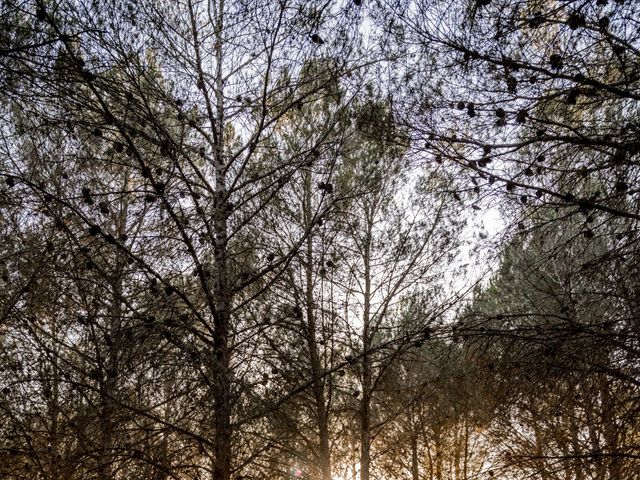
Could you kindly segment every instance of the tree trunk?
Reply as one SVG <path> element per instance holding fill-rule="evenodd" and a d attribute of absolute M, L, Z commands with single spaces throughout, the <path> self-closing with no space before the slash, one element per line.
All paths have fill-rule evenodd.
<path fill-rule="evenodd" d="M 371 271 L 371 248 L 372 224 L 367 211 L 365 217 L 368 223 L 367 228 L 363 254 L 364 268 L 364 278 L 365 286 L 363 312 L 363 327 L 362 338 L 363 342 L 362 365 L 362 398 L 360 411 L 361 421 L 361 434 L 360 467 L 361 469 L 360 480 L 369 480 L 370 468 L 371 426 L 370 410 L 371 404 L 371 392 L 372 384 L 371 357 L 370 353 L 371 345 Z"/>
<path fill-rule="evenodd" d="M 415 435 L 411 440 L 411 474 L 412 480 L 419 480 L 419 472 L 418 449 L 418 440 Z"/>
<path fill-rule="evenodd" d="M 116 395 L 117 379 L 122 348 L 121 328 L 122 316 L 122 298 L 124 286 L 124 272 L 127 266 L 125 257 L 118 256 L 116 260 L 116 268 L 111 280 L 112 296 L 111 303 L 109 307 L 109 316 L 107 332 L 110 337 L 110 343 L 103 364 L 104 369 L 99 387 L 101 400 L 100 419 L 100 436 L 99 479 L 104 480 L 111 480 L 113 476 L 114 448 L 115 412 L 114 399 Z M 126 232 L 128 213 L 128 201 L 122 201 L 116 223 L 116 236 L 121 238 Z M 129 188 L 129 176 L 125 173 L 124 188 Z"/>
<path fill-rule="evenodd" d="M 51 383 L 50 387 L 51 395 L 47 403 L 49 417 L 51 421 L 49 435 L 50 452 L 49 463 L 49 478 L 52 480 L 57 480 L 60 476 L 59 472 L 60 468 L 58 457 L 60 454 L 60 442 L 59 433 L 58 416 L 61 410 L 59 402 L 59 394 L 60 380 L 58 366 L 58 356 L 54 355 L 52 360 L 51 379 Z M 53 338 L 56 338 L 58 334 L 56 320 L 51 319 L 51 333 Z"/>
<path fill-rule="evenodd" d="M 113 457 L 112 453 L 113 447 L 113 405 L 110 396 L 112 392 L 112 386 L 108 379 L 101 382 L 100 389 L 101 404 L 100 411 L 100 429 L 99 446 L 100 450 L 98 470 L 98 476 L 99 480 L 112 480 L 112 469 Z"/>
<path fill-rule="evenodd" d="M 316 340 L 317 328 L 314 305 L 313 282 L 313 267 L 314 261 L 313 240 L 311 234 L 306 238 L 305 267 L 305 277 L 306 285 L 305 300 L 307 336 L 307 345 L 310 357 L 311 378 L 319 379 L 313 386 L 313 394 L 316 407 L 316 425 L 318 432 L 318 456 L 320 469 L 322 473 L 322 480 L 331 480 L 331 461 L 329 435 L 329 421 L 326 400 L 325 380 L 321 379 L 323 370 Z M 304 172 L 304 223 L 306 228 L 310 227 L 312 221 L 311 202 L 312 195 L 311 188 L 311 176 L 310 172 Z"/>
<path fill-rule="evenodd" d="M 452 478 L 456 480 L 461 480 L 461 457 L 463 448 L 462 444 L 463 436 L 464 436 L 460 425 L 456 423 L 455 427 L 454 442 L 454 447 L 453 470 L 454 474 Z"/>
<path fill-rule="evenodd" d="M 615 403 L 610 390 L 611 384 L 609 380 L 603 376 L 601 386 L 601 415 L 603 426 L 603 437 L 605 442 L 604 451 L 609 457 L 607 462 L 608 478 L 614 480 L 622 478 L 621 473 L 622 468 L 621 459 L 618 455 L 618 430 L 615 417 Z"/>
<path fill-rule="evenodd" d="M 462 478 L 466 480 L 468 477 L 468 472 L 469 450 L 469 424 L 468 419 L 465 413 L 464 426 L 464 447 L 463 470 L 463 474 Z"/>
<path fill-rule="evenodd" d="M 535 455 L 537 458 L 538 476 L 543 480 L 547 480 L 551 477 L 547 471 L 547 467 L 545 459 L 543 457 L 543 448 L 544 440 L 541 433 L 537 423 L 534 423 L 533 428 L 534 432 L 535 444 Z"/>
<path fill-rule="evenodd" d="M 215 273 L 213 291 L 214 309 L 213 313 L 214 329 L 213 349 L 214 359 L 213 378 L 214 422 L 213 420 L 214 435 L 213 444 L 214 462 L 212 475 L 214 480 L 229 480 L 231 475 L 232 453 L 232 427 L 231 423 L 232 407 L 231 390 L 232 378 L 229 343 L 231 315 L 232 291 L 228 267 L 228 217 L 231 212 L 231 204 L 228 197 L 226 172 L 227 168 L 224 152 L 224 128 L 225 124 L 224 107 L 223 52 L 223 28 L 224 0 L 218 0 L 216 7 L 215 43 L 214 47 L 216 60 L 215 85 L 215 114 L 204 80 L 204 76 L 197 26 L 193 30 L 198 67 L 198 78 L 206 104 L 211 129 L 214 134 L 213 156 L 215 175 L 215 190 L 216 200 L 213 215 Z M 196 23 L 192 11 L 192 23 Z"/>
<path fill-rule="evenodd" d="M 214 457 L 213 480 L 229 480 L 231 471 L 231 400 L 230 396 L 232 376 L 230 368 L 230 356 L 229 343 L 231 295 L 227 269 L 227 209 L 228 201 L 220 201 L 216 209 L 215 216 L 215 245 L 214 249 L 215 267 L 214 296 L 215 308 L 213 313 L 214 329 L 213 349 L 214 358 L 212 383 L 214 406 Z M 226 199 L 226 192 L 224 186 L 224 171 L 220 169 L 218 175 L 216 189 L 219 199 Z"/>

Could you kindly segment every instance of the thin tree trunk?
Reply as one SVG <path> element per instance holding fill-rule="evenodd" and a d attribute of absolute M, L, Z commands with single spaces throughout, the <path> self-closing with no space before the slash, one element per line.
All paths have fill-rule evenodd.
<path fill-rule="evenodd" d="M 98 471 L 100 480 L 111 480 L 113 476 L 114 426 L 115 407 L 113 399 L 116 394 L 116 381 L 119 359 L 119 342 L 117 337 L 122 313 L 121 299 L 122 289 L 122 278 L 120 267 L 116 272 L 113 284 L 113 296 L 109 310 L 109 323 L 107 331 L 111 338 L 111 344 L 108 348 L 102 365 L 103 369 L 99 385 L 100 401 L 100 432 L 99 443 L 100 451 Z"/>
<path fill-rule="evenodd" d="M 534 423 L 533 427 L 535 439 L 535 454 L 538 459 L 537 463 L 539 470 L 538 474 L 542 480 L 548 480 L 550 477 L 547 471 L 547 466 L 545 461 L 543 457 L 543 439 L 537 424 Z"/>
<path fill-rule="evenodd" d="M 232 453 L 231 443 L 232 439 L 232 427 L 231 423 L 232 407 L 231 391 L 232 377 L 229 345 L 232 295 L 228 269 L 228 216 L 231 212 L 231 205 L 228 198 L 225 157 L 224 156 L 224 88 L 222 63 L 223 59 L 223 27 L 224 0 L 218 0 L 216 7 L 216 40 L 214 47 L 216 56 L 215 117 L 211 108 L 202 70 L 202 59 L 198 58 L 199 78 L 208 108 L 211 126 L 215 138 L 214 157 L 216 205 L 214 211 L 214 220 L 215 243 L 214 247 L 215 273 L 214 290 L 213 294 L 215 305 L 214 316 L 214 367 L 213 371 L 214 425 L 214 455 L 213 480 L 229 480 L 231 475 Z M 196 50 L 199 57 L 199 44 Z M 197 35 L 197 28 L 193 33 Z"/>
<path fill-rule="evenodd" d="M 124 272 L 127 266 L 125 257 L 118 256 L 116 260 L 116 268 L 111 282 L 112 294 L 111 303 L 109 307 L 109 322 L 107 330 L 110 340 L 106 356 L 104 360 L 104 370 L 100 384 L 101 407 L 100 428 L 100 455 L 99 478 L 105 480 L 113 479 L 114 447 L 115 413 L 114 398 L 116 394 L 117 378 L 120 362 L 121 344 L 122 340 L 120 336 L 122 317 L 122 298 L 124 286 Z M 119 213 L 116 219 L 115 235 L 120 238 L 126 233 L 128 213 L 128 201 L 124 200 L 121 204 Z M 129 187 L 129 176 L 125 172 L 124 183 L 125 190 Z"/>
<path fill-rule="evenodd" d="M 455 480 L 461 480 L 461 458 L 463 447 L 461 442 L 462 442 L 463 433 L 461 431 L 461 427 L 458 425 L 455 426 L 454 445 L 454 453 L 453 464 L 454 476 Z"/>
<path fill-rule="evenodd" d="M 318 457 L 323 480 L 331 480 L 331 459 L 330 452 L 328 411 L 326 403 L 325 381 L 322 377 L 322 367 L 316 339 L 317 327 L 314 306 L 313 283 L 313 268 L 314 256 L 312 235 L 309 235 L 306 240 L 306 252 L 305 279 L 306 283 L 305 302 L 307 322 L 307 344 L 310 356 L 311 378 L 321 379 L 313 385 L 313 394 L 316 407 L 316 424 L 318 431 Z M 303 208 L 305 227 L 309 227 L 312 220 L 311 203 L 311 176 L 309 172 L 304 172 L 304 201 Z"/>
<path fill-rule="evenodd" d="M 442 480 L 442 449 L 440 436 L 439 432 L 435 437 L 435 452 L 436 460 L 435 458 L 436 467 L 436 471 L 435 478 L 438 480 Z"/>
<path fill-rule="evenodd" d="M 60 452 L 60 441 L 59 434 L 58 415 L 60 411 L 59 396 L 59 383 L 58 356 L 54 355 L 52 361 L 51 388 L 51 396 L 48 402 L 49 412 L 49 417 L 51 421 L 49 436 L 50 450 L 49 469 L 50 480 L 57 480 L 60 476 L 60 467 L 58 459 Z M 51 325 L 51 333 L 53 338 L 57 338 L 58 333 L 57 329 L 56 320 L 52 318 Z"/>
<path fill-rule="evenodd" d="M 572 449 L 571 450 L 571 454 L 575 456 L 575 460 L 573 462 L 573 477 L 576 480 L 584 480 L 585 476 L 583 472 L 582 463 L 580 459 L 583 452 L 580 444 L 580 440 L 579 436 L 580 432 L 580 426 L 578 423 L 576 416 L 579 415 L 575 408 L 572 408 L 569 420 L 569 428 L 570 432 Z"/>
<path fill-rule="evenodd" d="M 463 476 L 462 478 L 466 480 L 468 477 L 468 472 L 469 450 L 469 423 L 467 417 L 465 413 L 464 426 L 464 447 L 463 470 Z"/>
<path fill-rule="evenodd" d="M 601 416 L 603 424 L 603 437 L 605 441 L 605 452 L 610 456 L 607 462 L 608 478 L 611 480 L 616 480 L 622 478 L 621 473 L 622 467 L 620 457 L 617 456 L 618 450 L 618 433 L 615 421 L 615 403 L 610 391 L 610 381 L 604 376 L 601 385 Z"/>
<path fill-rule="evenodd" d="M 411 474 L 412 480 L 419 480 L 419 471 L 418 448 L 418 440 L 416 435 L 411 440 Z"/>
<path fill-rule="evenodd" d="M 214 250 L 215 266 L 215 276 L 213 297 L 215 302 L 215 309 L 213 313 L 214 327 L 214 337 L 213 341 L 214 359 L 212 384 L 213 388 L 214 412 L 214 457 L 213 480 L 229 480 L 231 471 L 231 400 L 230 396 L 232 376 L 230 368 L 230 352 L 229 347 L 231 294 L 227 268 L 227 209 L 228 201 L 219 202 L 215 212 L 214 224 L 216 237 Z M 218 199 L 226 198 L 224 171 L 222 167 L 218 170 L 216 190 L 218 194 Z"/>
<path fill-rule="evenodd" d="M 363 343 L 362 366 L 362 398 L 360 411 L 361 421 L 361 434 L 360 467 L 361 469 L 360 480 L 369 480 L 370 472 L 371 425 L 370 411 L 371 403 L 372 376 L 370 351 L 371 345 L 371 333 L 370 328 L 371 316 L 371 247 L 372 223 L 369 218 L 368 212 L 366 212 L 365 217 L 368 222 L 366 236 L 363 247 L 364 275 L 365 289 L 364 294 L 363 317 L 363 328 L 362 337 Z"/>

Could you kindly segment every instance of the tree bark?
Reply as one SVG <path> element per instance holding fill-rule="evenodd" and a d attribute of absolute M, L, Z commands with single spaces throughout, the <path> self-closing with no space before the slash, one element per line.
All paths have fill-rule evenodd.
<path fill-rule="evenodd" d="M 419 471 L 418 448 L 418 439 L 414 436 L 411 440 L 411 474 L 412 480 L 419 480 Z"/>
<path fill-rule="evenodd" d="M 361 428 L 360 468 L 361 468 L 360 480 L 369 480 L 370 472 L 371 424 L 371 398 L 372 378 L 371 357 L 370 353 L 371 345 L 371 258 L 372 222 L 369 216 L 369 212 L 365 209 L 365 218 L 367 222 L 367 229 L 363 247 L 364 277 L 365 289 L 364 294 L 362 339 L 363 343 L 362 364 L 362 399 L 360 408 Z"/>
<path fill-rule="evenodd" d="M 331 480 L 331 461 L 329 435 L 329 418 L 326 397 L 325 379 L 322 375 L 323 371 L 316 339 L 317 327 L 314 304 L 313 283 L 313 266 L 314 258 L 313 239 L 310 234 L 306 239 L 305 266 L 305 280 L 306 284 L 305 299 L 307 338 L 307 345 L 310 356 L 310 362 L 311 378 L 321 379 L 314 383 L 312 390 L 316 407 L 316 426 L 318 430 L 318 456 L 320 469 L 322 473 L 322 480 Z M 303 210 L 305 227 L 309 228 L 312 222 L 311 201 L 311 176 L 310 172 L 304 172 L 304 199 Z"/>

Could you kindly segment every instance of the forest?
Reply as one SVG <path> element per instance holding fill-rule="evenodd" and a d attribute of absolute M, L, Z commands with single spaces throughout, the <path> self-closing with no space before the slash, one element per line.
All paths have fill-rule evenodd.
<path fill-rule="evenodd" d="M 640 480 L 640 2 L 633 0 L 1 0 L 0 15 L 0 480 Z"/>

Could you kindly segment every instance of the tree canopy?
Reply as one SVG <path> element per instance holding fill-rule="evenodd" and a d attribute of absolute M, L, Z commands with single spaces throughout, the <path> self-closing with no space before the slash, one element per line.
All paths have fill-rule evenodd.
<path fill-rule="evenodd" d="M 145 0 L 133 2 L 74 0 L 4 0 L 0 12 L 0 479 L 306 480 L 636 479 L 639 475 L 640 223 L 640 4 L 629 0 Z"/>

